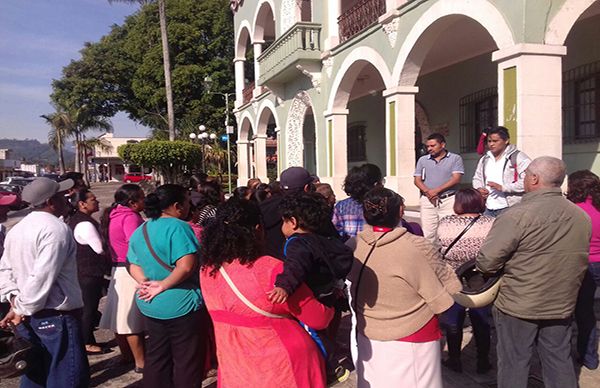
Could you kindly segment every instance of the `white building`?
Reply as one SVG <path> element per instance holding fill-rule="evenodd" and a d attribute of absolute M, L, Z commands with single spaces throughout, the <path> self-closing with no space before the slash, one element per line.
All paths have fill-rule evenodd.
<path fill-rule="evenodd" d="M 231 0 L 235 26 L 236 115 L 238 124 L 238 172 L 240 185 L 251 177 L 267 178 L 266 140 L 269 133 L 276 134 L 278 149 L 278 172 L 292 165 L 302 165 L 333 186 L 338 195 L 342 195 L 341 185 L 350 165 L 370 162 L 378 165 L 386 175 L 386 185 L 402 194 L 410 205 L 418 204 L 418 193 L 413 184 L 413 172 L 420 141 L 433 132 L 441 132 L 447 137 L 449 150 L 462 153 L 467 171 L 462 183 L 470 182 L 478 157 L 474 150 L 482 128 L 500 123 L 510 129 L 512 142 L 532 157 L 547 155 L 563 158 L 571 171 L 587 168 L 600 173 L 599 143 L 600 139 L 600 0 L 326 0 Z"/>
<path fill-rule="evenodd" d="M 113 133 L 106 133 L 98 137 L 107 147 L 96 146 L 91 161 L 94 166 L 94 170 L 96 177 L 95 181 L 123 181 L 124 174 L 128 173 L 131 166 L 125 163 L 119 156 L 117 150 L 120 145 L 131 143 L 137 143 L 147 139 L 146 137 L 115 137 Z"/>

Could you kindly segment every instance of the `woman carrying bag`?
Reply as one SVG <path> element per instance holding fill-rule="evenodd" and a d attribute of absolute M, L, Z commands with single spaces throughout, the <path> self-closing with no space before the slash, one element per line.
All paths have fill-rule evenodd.
<path fill-rule="evenodd" d="M 348 278 L 351 282 L 352 307 L 356 315 L 357 325 L 358 360 L 356 366 L 359 388 L 400 387 L 429 388 L 442 388 L 440 342 L 441 336 L 437 316 L 453 305 L 452 294 L 461 291 L 461 285 L 453 271 L 441 261 L 441 256 L 434 246 L 422 237 L 411 234 L 403 227 L 398 227 L 402 202 L 401 197 L 389 189 L 377 187 L 367 193 L 363 200 L 364 215 L 367 225 L 357 236 L 346 243 L 354 249 L 355 260 Z"/>
<path fill-rule="evenodd" d="M 180 185 L 166 184 L 157 188 L 156 192 L 148 195 L 145 200 L 145 213 L 150 219 L 135 231 L 131 237 L 127 257 L 130 264 L 129 270 L 133 278 L 139 283 L 136 303 L 144 317 L 148 335 L 143 382 L 144 387 L 174 387 L 178 388 L 201 387 L 204 374 L 205 361 L 208 338 L 209 322 L 200 291 L 198 276 L 198 262 L 197 258 L 198 242 L 190 226 L 183 219 L 187 217 L 190 206 L 189 191 Z"/>
<path fill-rule="evenodd" d="M 454 212 L 457 214 L 445 217 L 440 221 L 438 229 L 438 236 L 445 262 L 455 270 L 468 261 L 476 258 L 483 243 L 494 221 L 493 217 L 482 215 L 485 210 L 485 201 L 479 192 L 474 188 L 458 190 L 455 196 Z M 462 372 L 461 353 L 461 347 L 463 335 L 463 325 L 467 309 L 456 302 L 452 307 L 442 315 L 442 326 L 445 330 L 448 348 L 448 359 L 443 361 L 443 365 L 457 372 Z M 473 329 L 477 350 L 477 373 L 487 373 L 492 367 L 489 361 L 490 339 L 491 305 L 479 308 L 470 308 L 468 312 Z"/>

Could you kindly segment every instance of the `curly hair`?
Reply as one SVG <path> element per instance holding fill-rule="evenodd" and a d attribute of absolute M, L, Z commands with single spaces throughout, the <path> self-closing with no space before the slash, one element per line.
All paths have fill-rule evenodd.
<path fill-rule="evenodd" d="M 303 192 L 297 194 L 284 196 L 279 208 L 282 218 L 289 221 L 292 217 L 296 219 L 299 228 L 309 231 L 309 232 L 322 234 L 326 231 L 331 222 L 332 216 L 332 210 L 323 196 L 317 193 L 307 193 Z"/>
<path fill-rule="evenodd" d="M 579 170 L 568 175 L 568 182 L 567 199 L 574 203 L 584 202 L 589 197 L 591 197 L 593 206 L 600 211 L 600 178 L 589 170 Z"/>
<path fill-rule="evenodd" d="M 381 183 L 382 179 L 383 179 L 381 170 L 376 165 L 367 163 L 360 166 L 352 168 L 349 172 L 344 181 L 343 188 L 346 193 L 352 198 L 360 202 L 362 202 L 364 195 L 375 186 Z"/>
<path fill-rule="evenodd" d="M 239 199 L 234 197 L 219 206 L 215 217 L 211 219 L 203 229 L 200 238 L 200 259 L 202 267 L 211 269 L 210 275 L 214 275 L 224 263 L 230 263 L 236 260 L 244 266 L 253 263 L 262 254 L 262 242 L 256 235 L 257 226 L 262 225 L 260 210 L 256 203 L 243 199 Z"/>
<path fill-rule="evenodd" d="M 393 191 L 383 187 L 376 187 L 371 190 L 365 195 L 363 203 L 363 215 L 367 223 L 372 226 L 376 226 L 392 228 L 396 227 L 400 221 L 400 210 L 404 203 L 403 197 Z"/>

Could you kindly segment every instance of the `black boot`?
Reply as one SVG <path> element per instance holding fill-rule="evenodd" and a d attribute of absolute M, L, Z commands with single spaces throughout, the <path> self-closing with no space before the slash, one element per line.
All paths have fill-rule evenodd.
<path fill-rule="evenodd" d="M 442 365 L 443 365 L 454 371 L 458 373 L 462 373 L 462 366 L 460 358 L 463 333 L 461 328 L 457 328 L 457 330 L 446 330 L 446 338 L 448 347 L 448 351 L 449 359 L 442 361 Z"/>

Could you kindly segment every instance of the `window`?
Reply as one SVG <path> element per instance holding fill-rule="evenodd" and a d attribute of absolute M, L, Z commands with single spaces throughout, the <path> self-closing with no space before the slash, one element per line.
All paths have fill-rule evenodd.
<path fill-rule="evenodd" d="M 600 138 L 600 61 L 593 63 L 583 65 L 565 72 L 563 76 L 563 136 L 565 143 L 574 143 L 596 141 Z"/>
<path fill-rule="evenodd" d="M 366 161 L 366 124 L 362 123 L 351 123 L 348 128 L 347 137 L 347 146 L 348 144 L 347 156 L 348 162 L 357 162 Z"/>
<path fill-rule="evenodd" d="M 498 102 L 497 87 L 484 89 L 464 97 L 460 99 L 459 106 L 460 145 L 460 153 L 476 152 L 476 150 L 482 130 L 488 127 L 497 125 L 498 109 Z"/>

